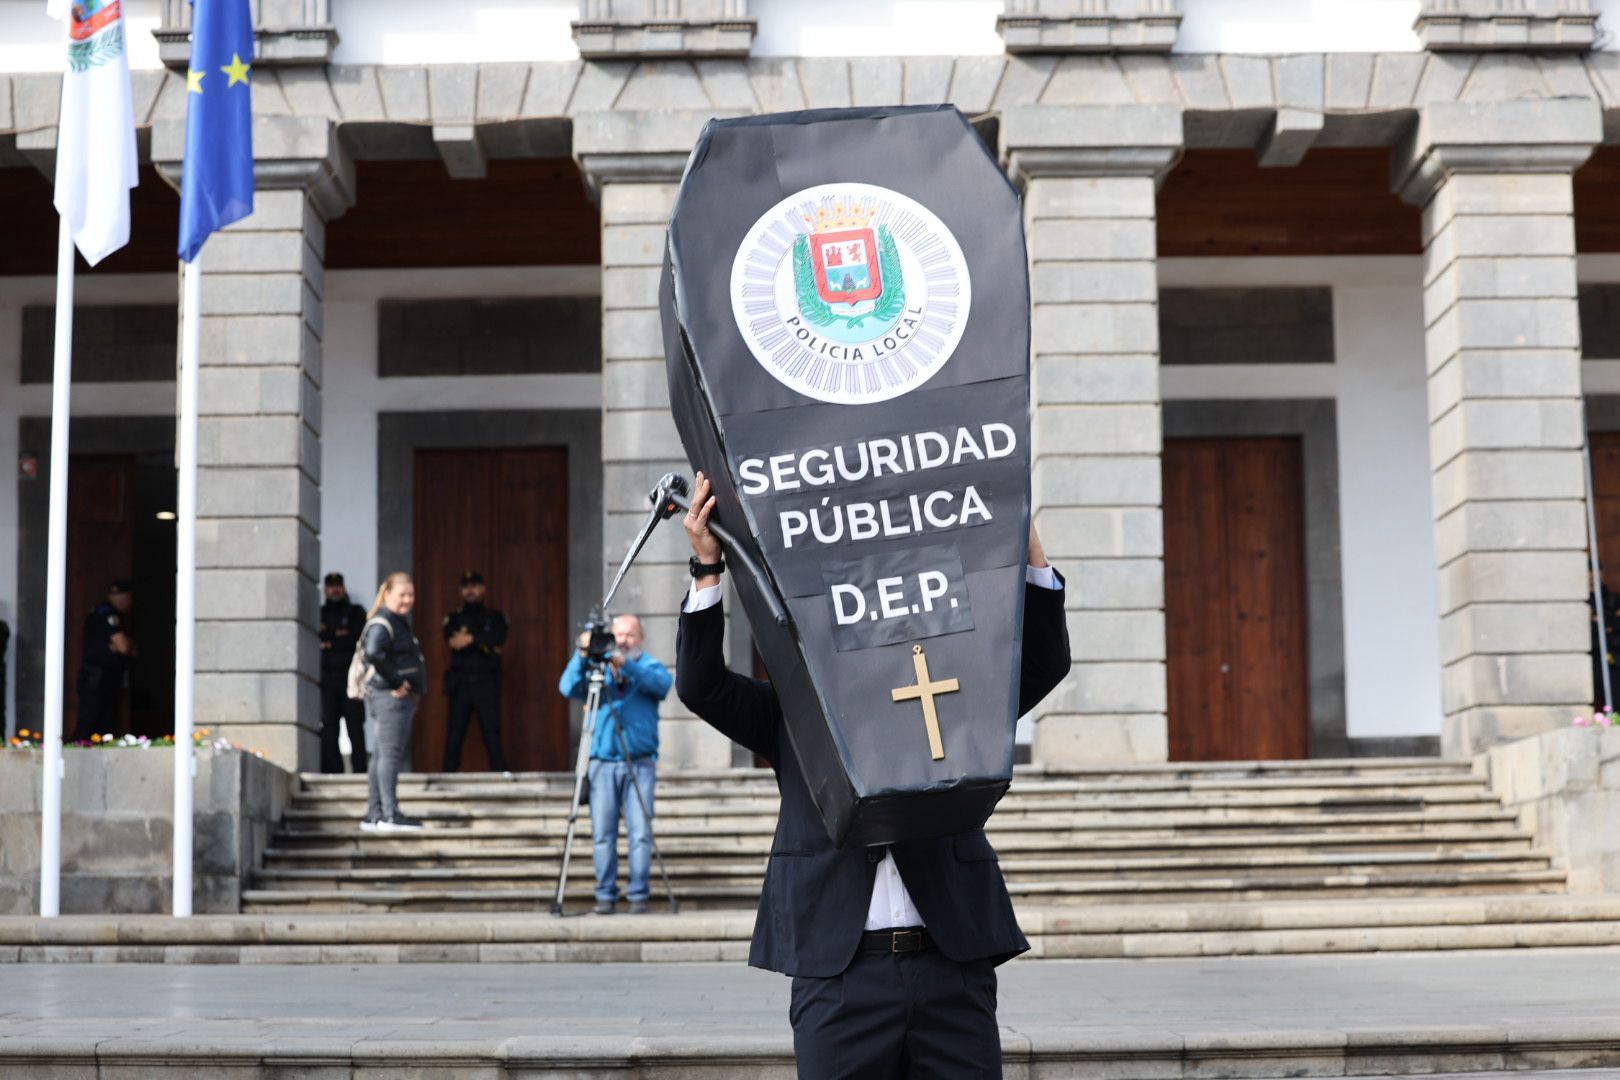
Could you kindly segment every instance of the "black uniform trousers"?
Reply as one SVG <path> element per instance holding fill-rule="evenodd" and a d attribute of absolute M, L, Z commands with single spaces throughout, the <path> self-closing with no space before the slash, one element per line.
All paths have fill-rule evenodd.
<path fill-rule="evenodd" d="M 81 670 L 77 680 L 78 704 L 76 723 L 73 733 L 68 737 L 67 742 L 88 741 L 93 734 L 115 734 L 122 694 L 122 672 L 87 664 Z"/>
<path fill-rule="evenodd" d="M 992 960 L 955 962 L 936 950 L 903 953 L 860 951 L 843 973 L 829 978 L 793 978 L 789 1012 L 800 1080 L 861 1080 L 1000 1077 L 1001 1046 L 996 1016 L 997 978 Z"/>
<path fill-rule="evenodd" d="M 456 678 L 450 683 L 447 732 L 443 768 L 447 772 L 459 771 L 463 744 L 467 736 L 472 714 L 476 712 L 481 736 L 492 771 L 501 772 L 510 771 L 500 744 L 500 683 L 498 679 L 481 678 L 477 679 Z"/>
<path fill-rule="evenodd" d="M 364 701 L 347 697 L 347 670 L 336 674 L 323 673 L 321 684 L 320 767 L 323 774 L 339 774 L 344 772 L 344 763 L 340 748 L 339 723 L 346 725 L 351 745 L 351 765 L 353 773 L 366 774 L 369 760 L 364 729 Z"/>

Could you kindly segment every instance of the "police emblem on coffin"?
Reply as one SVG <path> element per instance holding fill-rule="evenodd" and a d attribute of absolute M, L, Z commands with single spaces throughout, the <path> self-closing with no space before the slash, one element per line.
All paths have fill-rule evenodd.
<path fill-rule="evenodd" d="M 710 122 L 697 142 L 675 205 L 660 296 L 672 412 L 688 456 L 715 484 L 717 520 L 729 533 L 736 590 L 780 705 L 790 753 L 780 767 L 800 774 L 835 844 L 863 845 L 958 833 L 981 825 L 1010 781 L 1028 534 L 1028 273 L 1017 195 L 964 116 L 949 106 L 829 111 Z"/>
<path fill-rule="evenodd" d="M 920 203 L 895 191 L 869 184 L 841 183 L 812 187 L 785 198 L 759 219 L 739 247 L 732 267 L 732 300 L 738 327 L 754 356 L 776 380 L 813 398 L 842 405 L 886 401 L 923 385 L 948 362 L 962 336 L 971 303 L 971 282 L 962 252 L 950 230 Z"/>

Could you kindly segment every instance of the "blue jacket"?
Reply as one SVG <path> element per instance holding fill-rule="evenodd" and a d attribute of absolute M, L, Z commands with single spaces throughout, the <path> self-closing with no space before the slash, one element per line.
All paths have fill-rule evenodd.
<path fill-rule="evenodd" d="M 610 666 L 603 690 L 601 707 L 591 745 L 591 758 L 612 761 L 623 760 L 624 755 L 619 744 L 617 730 L 622 728 L 632 758 L 656 757 L 658 750 L 658 706 L 671 688 L 672 680 L 667 668 L 655 658 L 642 653 L 625 661 L 616 678 Z M 558 690 L 564 697 L 585 700 L 589 686 L 588 669 L 584 658 L 576 652 L 561 677 Z"/>

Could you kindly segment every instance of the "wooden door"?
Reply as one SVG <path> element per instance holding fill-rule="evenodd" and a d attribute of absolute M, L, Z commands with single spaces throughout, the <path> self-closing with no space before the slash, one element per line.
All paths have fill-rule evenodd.
<path fill-rule="evenodd" d="M 69 468 L 67 563 L 66 585 L 64 735 L 71 734 L 76 723 L 78 706 L 76 680 L 83 654 L 83 635 L 87 614 L 104 599 L 112 580 L 132 577 L 134 522 L 134 457 L 122 455 L 102 457 L 71 457 Z M 120 705 L 118 734 L 128 730 L 128 701 Z M 131 614 L 131 635 L 136 635 L 136 614 Z"/>
<path fill-rule="evenodd" d="M 1604 583 L 1612 590 L 1620 590 L 1620 432 L 1594 432 L 1589 432 L 1598 551 Z"/>
<path fill-rule="evenodd" d="M 414 568 L 418 599 L 414 619 L 431 681 L 415 726 L 413 761 L 415 769 L 434 772 L 442 767 L 448 708 L 442 682 L 450 661 L 440 628 L 443 617 L 460 605 L 459 580 L 464 569 L 479 570 L 488 582 L 487 604 L 505 613 L 511 632 L 503 654 L 502 745 L 514 771 L 566 770 L 570 767 L 568 703 L 557 693 L 557 680 L 569 657 L 567 477 L 566 451 L 560 447 L 484 450 L 418 450 L 415 457 Z M 461 757 L 464 771 L 486 771 L 489 762 L 474 721 Z"/>
<path fill-rule="evenodd" d="M 1171 760 L 1252 760 L 1301 758 L 1309 756 L 1309 696 L 1307 667 L 1301 448 L 1297 437 L 1166 439 L 1163 457 L 1165 572 L 1169 739 Z"/>

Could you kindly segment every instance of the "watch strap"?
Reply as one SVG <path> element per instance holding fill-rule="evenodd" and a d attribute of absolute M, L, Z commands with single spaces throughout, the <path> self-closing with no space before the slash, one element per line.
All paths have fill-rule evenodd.
<path fill-rule="evenodd" d="M 689 570 L 693 580 L 706 576 L 722 574 L 727 569 L 723 559 L 714 563 L 705 563 L 700 561 L 698 556 L 694 555 L 689 558 Z"/>

